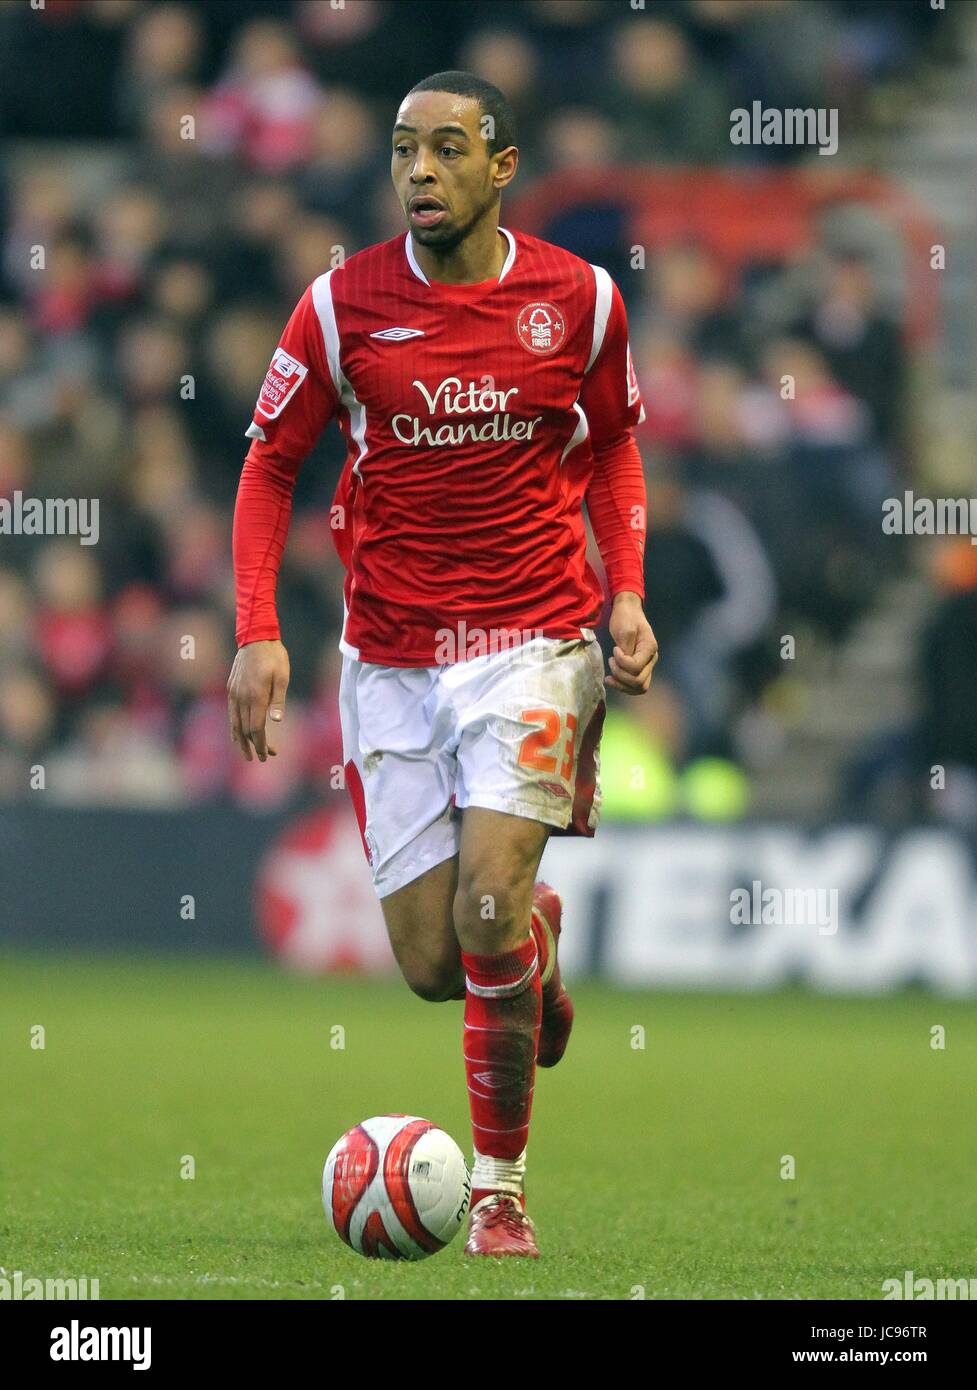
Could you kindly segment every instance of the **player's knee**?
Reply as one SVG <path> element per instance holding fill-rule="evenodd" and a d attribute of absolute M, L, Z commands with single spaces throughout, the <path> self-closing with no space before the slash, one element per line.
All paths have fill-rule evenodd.
<path fill-rule="evenodd" d="M 520 904 L 525 896 L 522 886 L 511 879 L 494 875 L 475 875 L 461 880 L 454 902 L 454 915 L 456 928 L 461 935 L 474 933 L 489 940 L 500 930 L 508 929 L 520 914 Z"/>
<path fill-rule="evenodd" d="M 458 996 L 464 985 L 463 974 L 458 967 L 451 968 L 424 961 L 407 963 L 401 967 L 406 982 L 413 993 L 427 1002 L 444 1002 Z"/>

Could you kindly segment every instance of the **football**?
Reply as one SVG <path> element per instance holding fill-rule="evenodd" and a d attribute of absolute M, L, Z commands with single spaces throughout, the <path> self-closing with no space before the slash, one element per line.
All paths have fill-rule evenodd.
<path fill-rule="evenodd" d="M 322 1194 L 326 1217 L 342 1240 L 365 1257 L 392 1260 L 422 1260 L 446 1246 L 462 1226 L 470 1203 L 471 1179 L 462 1151 L 449 1135 L 429 1121 L 409 1115 L 384 1115 L 365 1120 L 342 1135 L 327 1156 L 323 1173 Z"/>

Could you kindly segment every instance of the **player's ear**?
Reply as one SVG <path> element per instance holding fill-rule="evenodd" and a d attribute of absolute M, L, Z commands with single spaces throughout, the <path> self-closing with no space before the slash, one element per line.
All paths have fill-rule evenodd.
<path fill-rule="evenodd" d="M 493 186 L 500 190 L 508 185 L 514 177 L 517 170 L 519 156 L 517 147 L 510 146 L 494 155 L 492 161 L 494 166 L 493 173 Z"/>

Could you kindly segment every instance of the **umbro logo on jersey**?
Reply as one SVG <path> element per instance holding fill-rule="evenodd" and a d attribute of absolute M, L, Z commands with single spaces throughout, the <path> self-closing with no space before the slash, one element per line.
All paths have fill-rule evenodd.
<path fill-rule="evenodd" d="M 399 341 L 424 335 L 424 330 L 400 327 L 393 327 L 381 331 L 373 332 L 368 336 L 385 341 Z"/>

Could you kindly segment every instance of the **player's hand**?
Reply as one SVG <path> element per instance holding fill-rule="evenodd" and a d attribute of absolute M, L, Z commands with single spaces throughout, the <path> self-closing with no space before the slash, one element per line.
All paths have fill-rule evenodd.
<path fill-rule="evenodd" d="M 285 699 L 290 676 L 289 658 L 285 647 L 280 640 L 264 640 L 247 644 L 238 650 L 227 684 L 231 737 L 248 761 L 253 761 L 252 744 L 261 762 L 277 754 L 277 748 L 269 742 L 266 733 L 266 721 L 280 722 L 284 718 Z"/>
<path fill-rule="evenodd" d="M 636 593 L 622 592 L 615 596 L 608 628 L 615 644 L 609 662 L 610 674 L 605 677 L 605 684 L 626 694 L 637 695 L 645 693 L 650 685 L 653 669 L 659 656 L 657 640 L 643 610 L 641 599 Z"/>

